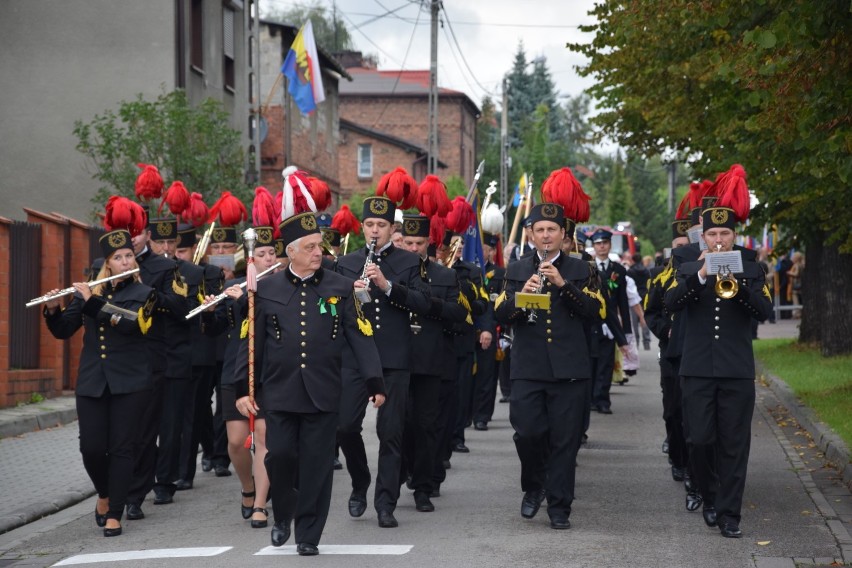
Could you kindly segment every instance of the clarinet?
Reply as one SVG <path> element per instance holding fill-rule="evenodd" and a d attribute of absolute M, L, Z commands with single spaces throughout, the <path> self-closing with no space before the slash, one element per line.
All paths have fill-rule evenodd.
<path fill-rule="evenodd" d="M 539 279 L 539 284 L 534 293 L 537 294 L 541 294 L 545 284 L 546 278 L 541 270 L 541 264 L 547 256 L 548 252 L 547 245 L 540 256 L 537 271 L 536 273 Z M 528 314 L 527 325 L 536 325 L 538 315 L 536 309 L 531 308 Z"/>
<path fill-rule="evenodd" d="M 355 291 L 355 297 L 362 304 L 371 302 L 372 300 L 369 289 L 370 282 L 366 274 L 368 267 L 374 263 L 373 259 L 375 255 L 375 248 L 377 244 L 377 239 L 373 238 L 369 244 L 367 256 L 360 279 L 365 284 L 365 288 L 357 289 Z"/>

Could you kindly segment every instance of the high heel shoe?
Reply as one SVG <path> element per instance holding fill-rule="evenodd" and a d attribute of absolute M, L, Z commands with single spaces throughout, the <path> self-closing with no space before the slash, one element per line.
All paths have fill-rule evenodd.
<path fill-rule="evenodd" d="M 253 503 L 249 506 L 245 506 L 241 504 L 241 513 L 242 517 L 246 520 L 250 519 L 253 513 Z M 247 492 L 241 490 L 241 494 L 243 498 L 255 498 L 255 491 Z"/>
<path fill-rule="evenodd" d="M 252 519 L 251 522 L 251 528 L 264 528 L 268 526 L 268 512 L 267 509 L 256 507 L 252 509 L 252 513 L 261 513 L 267 516 L 267 519 L 260 520 Z"/>

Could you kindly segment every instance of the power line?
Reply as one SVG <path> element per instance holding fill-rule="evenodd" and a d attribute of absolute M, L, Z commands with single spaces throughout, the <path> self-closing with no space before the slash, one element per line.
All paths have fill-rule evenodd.
<path fill-rule="evenodd" d="M 470 90 L 475 92 L 477 90 L 475 86 L 468 80 L 468 76 L 463 69 L 458 57 L 453 49 L 447 30 L 447 28 L 442 26 L 443 31 L 450 49 L 450 52 L 465 82 Z M 485 90 L 486 94 L 489 93 Z"/>
<path fill-rule="evenodd" d="M 444 12 L 446 22 L 456 46 L 456 48 L 465 66 L 469 72 L 471 77 L 481 90 L 487 93 L 491 94 L 481 83 L 476 77 L 466 59 L 460 46 L 449 18 L 449 16 L 443 3 L 440 4 Z M 462 73 L 464 76 L 464 72 L 462 69 Z"/>

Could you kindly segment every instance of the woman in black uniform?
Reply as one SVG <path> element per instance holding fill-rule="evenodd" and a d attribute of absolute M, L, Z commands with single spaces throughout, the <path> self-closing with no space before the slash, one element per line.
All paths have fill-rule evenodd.
<path fill-rule="evenodd" d="M 67 308 L 59 310 L 59 299 L 45 303 L 44 316 L 49 330 L 57 339 L 69 339 L 82 326 L 85 330 L 77 380 L 76 397 L 80 434 L 80 448 L 85 468 L 98 494 L 95 516 L 98 526 L 104 527 L 104 537 L 121 535 L 121 520 L 133 471 L 135 430 L 141 419 L 152 383 L 148 353 L 141 341 L 151 322 L 150 314 L 156 299 L 155 291 L 142 284 L 137 273 L 90 288 L 86 282 L 72 284 L 77 291 Z M 116 229 L 100 237 L 100 245 L 105 259 L 97 280 L 137 268 L 130 232 Z M 118 313 L 115 307 L 127 311 Z"/>

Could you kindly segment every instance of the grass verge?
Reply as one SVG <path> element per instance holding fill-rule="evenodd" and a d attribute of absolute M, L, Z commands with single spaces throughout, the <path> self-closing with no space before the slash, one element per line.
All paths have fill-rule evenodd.
<path fill-rule="evenodd" d="M 766 370 L 784 381 L 807 406 L 814 410 L 818 418 L 830 426 L 843 440 L 848 448 L 852 449 L 852 356 L 844 356 L 829 358 L 822 357 L 817 348 L 800 344 L 792 339 L 768 339 L 753 342 L 755 357 L 762 363 Z"/>

